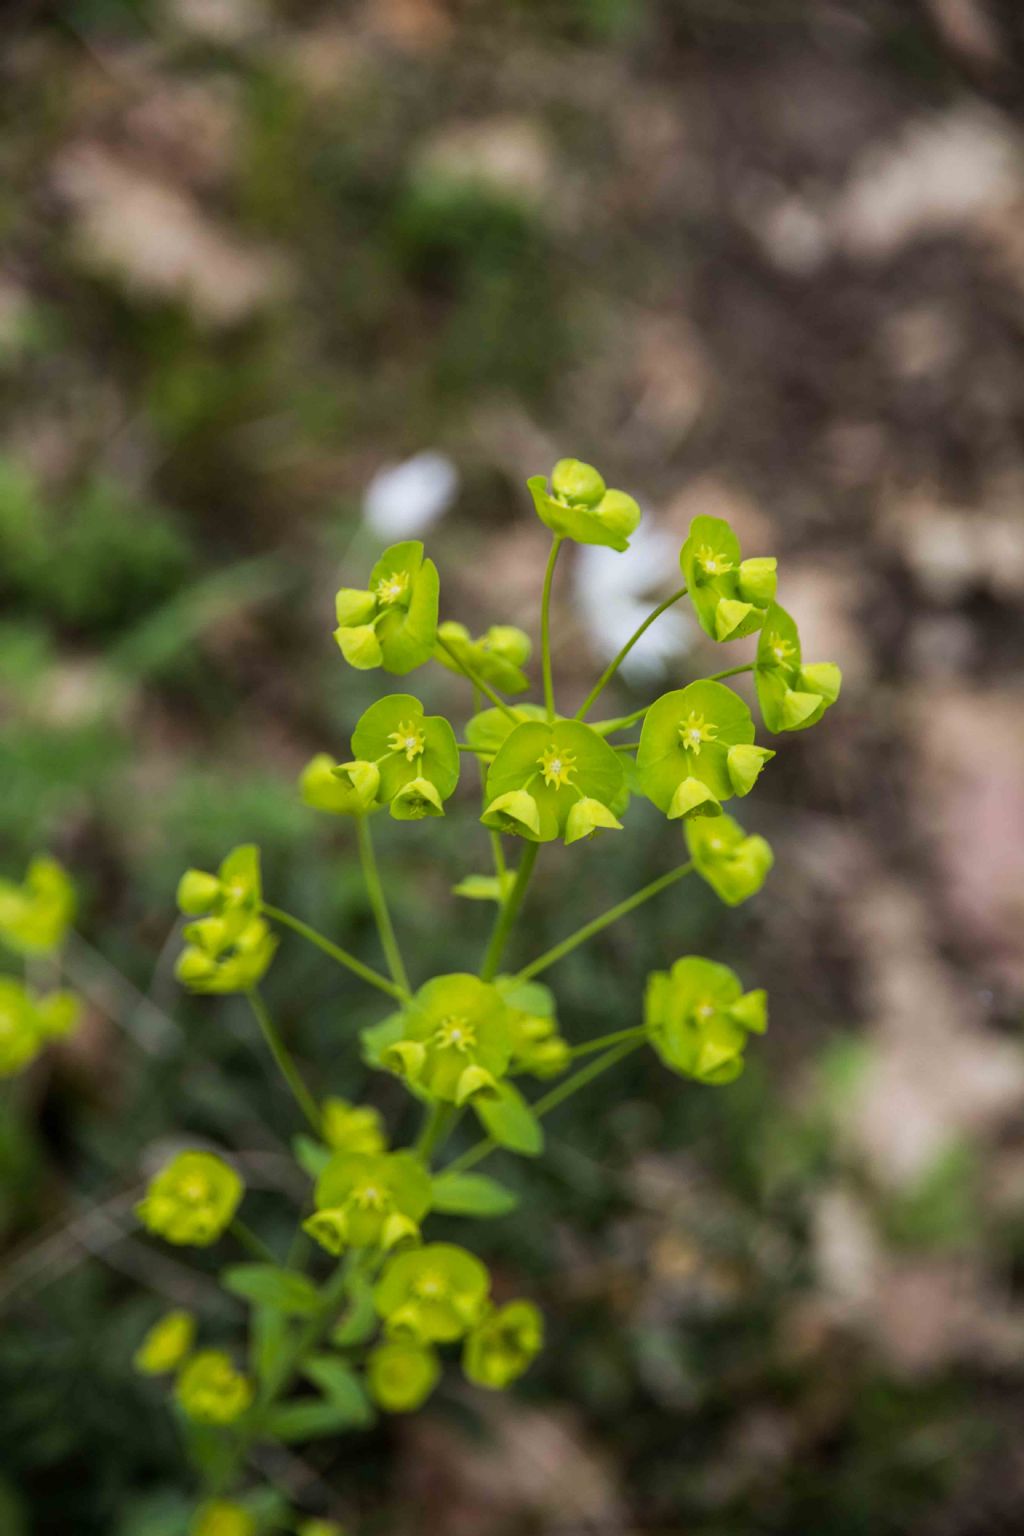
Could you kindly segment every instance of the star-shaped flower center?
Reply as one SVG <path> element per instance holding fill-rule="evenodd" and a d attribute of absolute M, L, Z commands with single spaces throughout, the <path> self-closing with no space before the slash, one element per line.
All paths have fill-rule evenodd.
<path fill-rule="evenodd" d="M 767 647 L 778 665 L 786 665 L 795 653 L 795 648 L 792 643 L 785 640 L 780 635 L 776 634 L 767 638 Z"/>
<path fill-rule="evenodd" d="M 375 594 L 380 605 L 385 607 L 392 606 L 402 601 L 408 592 L 409 584 L 409 576 L 407 572 L 398 571 L 384 577 L 376 584 Z"/>
<path fill-rule="evenodd" d="M 697 552 L 696 559 L 703 572 L 710 577 L 725 574 L 732 570 L 733 564 L 726 556 L 707 545 L 701 545 Z"/>
<path fill-rule="evenodd" d="M 360 1209 L 366 1211 L 381 1211 L 389 1201 L 389 1193 L 376 1184 L 370 1183 L 353 1188 L 349 1199 Z"/>
<path fill-rule="evenodd" d="M 678 729 L 681 745 L 687 751 L 699 756 L 703 743 L 714 741 L 720 731 L 717 725 L 706 722 L 703 714 L 691 711 L 687 718 L 679 723 Z"/>
<path fill-rule="evenodd" d="M 202 1204 L 210 1198 L 210 1189 L 208 1180 L 198 1173 L 188 1176 L 179 1183 L 178 1192 L 182 1200 L 191 1204 Z"/>
<path fill-rule="evenodd" d="M 446 1279 L 440 1271 L 428 1270 L 418 1277 L 413 1286 L 415 1295 L 424 1300 L 440 1300 L 447 1294 L 448 1286 Z"/>
<path fill-rule="evenodd" d="M 575 754 L 551 746 L 546 748 L 537 762 L 542 772 L 545 784 L 552 787 L 559 788 L 569 783 L 575 764 Z"/>
<path fill-rule="evenodd" d="M 695 1018 L 701 1022 L 705 1022 L 714 1016 L 716 1010 L 714 1003 L 707 999 L 704 999 L 694 1007 L 693 1012 Z"/>
<path fill-rule="evenodd" d="M 415 721 L 399 722 L 398 729 L 388 736 L 388 745 L 393 753 L 404 753 L 410 763 L 423 753 L 425 744 L 423 732 Z"/>
<path fill-rule="evenodd" d="M 477 1042 L 476 1033 L 473 1027 L 465 1018 L 458 1016 L 449 1016 L 442 1020 L 433 1037 L 433 1043 L 440 1048 L 452 1048 L 464 1054 L 475 1048 Z"/>

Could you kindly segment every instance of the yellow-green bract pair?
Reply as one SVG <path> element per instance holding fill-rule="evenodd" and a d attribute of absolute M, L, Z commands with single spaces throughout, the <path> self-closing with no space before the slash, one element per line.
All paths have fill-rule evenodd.
<path fill-rule="evenodd" d="M 444 804 L 458 784 L 460 763 L 454 730 L 442 716 L 426 716 L 421 701 L 409 694 L 394 694 L 377 701 L 361 717 L 352 736 L 353 760 L 336 766 L 328 754 L 320 754 L 308 764 L 299 783 L 304 800 L 314 808 L 336 814 L 359 816 L 386 805 L 397 820 L 415 820 L 444 814 Z"/>
<path fill-rule="evenodd" d="M 49 1041 L 67 1036 L 76 1028 L 80 1015 L 79 999 L 65 990 L 40 995 L 14 977 L 0 976 L 0 1079 L 15 1075 L 31 1064 Z"/>
<path fill-rule="evenodd" d="M 186 944 L 176 964 L 176 977 L 193 991 L 207 993 L 225 993 L 250 990 L 261 980 L 273 957 L 277 942 L 260 913 L 261 885 L 259 851 L 254 845 L 240 845 L 225 858 L 216 874 L 194 869 L 186 871 L 179 884 L 177 896 L 180 911 L 194 919 L 182 929 Z"/>
<path fill-rule="evenodd" d="M 744 992 L 738 977 L 728 967 L 694 955 L 678 959 L 668 972 L 653 972 L 648 979 L 645 1000 L 645 1021 L 651 1043 L 668 1068 L 708 1084 L 725 1084 L 741 1075 L 748 1032 L 763 1033 L 767 1024 L 767 1000 L 763 990 Z"/>
<path fill-rule="evenodd" d="M 215 1154 L 198 1151 L 187 1151 L 179 1154 L 150 1180 L 145 1196 L 136 1207 L 136 1216 L 149 1231 L 176 1245 L 209 1246 L 218 1239 L 233 1219 L 244 1193 L 244 1184 L 235 1170 Z"/>
<path fill-rule="evenodd" d="M 164 1315 L 148 1331 L 135 1353 L 134 1364 L 140 1374 L 151 1376 L 176 1374 L 175 1395 L 182 1410 L 196 1422 L 222 1426 L 234 1422 L 246 1412 L 252 1402 L 253 1390 L 251 1381 L 235 1367 L 229 1356 L 218 1350 L 205 1350 L 193 1353 L 196 1334 L 196 1318 L 186 1310 L 176 1310 Z"/>

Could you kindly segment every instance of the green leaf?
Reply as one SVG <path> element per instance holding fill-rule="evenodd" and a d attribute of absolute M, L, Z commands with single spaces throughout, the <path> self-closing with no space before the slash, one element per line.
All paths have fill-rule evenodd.
<path fill-rule="evenodd" d="M 544 1139 L 542 1127 L 521 1094 L 509 1082 L 501 1082 L 497 1098 L 480 1097 L 473 1106 L 486 1131 L 500 1145 L 526 1156 L 538 1156 L 543 1149 Z"/>
<path fill-rule="evenodd" d="M 433 1209 L 444 1213 L 483 1217 L 498 1217 L 509 1213 L 519 1205 L 518 1196 L 494 1179 L 480 1174 L 451 1172 L 438 1175 L 433 1181 Z"/>
<path fill-rule="evenodd" d="M 321 1354 L 309 1358 L 302 1366 L 302 1372 L 313 1385 L 322 1393 L 325 1400 L 335 1407 L 346 1412 L 351 1423 L 368 1423 L 372 1417 L 372 1410 L 361 1380 L 343 1360 L 332 1354 Z"/>
<path fill-rule="evenodd" d="M 285 1316 L 281 1311 L 268 1307 L 254 1307 L 250 1321 L 249 1354 L 251 1371 L 261 1381 L 273 1377 L 284 1356 L 289 1338 L 289 1330 Z"/>
<path fill-rule="evenodd" d="M 292 1151 L 297 1163 L 311 1179 L 317 1179 L 333 1154 L 330 1148 L 306 1135 L 300 1134 L 292 1139 Z"/>
<path fill-rule="evenodd" d="M 259 1306 L 268 1308 L 288 1316 L 309 1317 L 315 1314 L 319 1306 L 319 1296 L 316 1288 L 306 1276 L 271 1265 L 245 1264 L 229 1268 L 222 1276 L 222 1285 L 233 1294 Z"/>
<path fill-rule="evenodd" d="M 314 1399 L 299 1399 L 279 1406 L 271 1411 L 264 1422 L 267 1438 L 275 1438 L 287 1443 L 298 1443 L 335 1434 L 342 1431 L 368 1427 L 374 1421 L 374 1413 L 358 1380 L 339 1362 L 339 1368 L 352 1383 L 348 1391 L 342 1388 L 340 1375 L 333 1384 L 339 1389 L 337 1397 Z M 315 1366 L 316 1361 L 309 1361 L 305 1369 Z"/>
<path fill-rule="evenodd" d="M 471 900 L 503 902 L 514 884 L 515 874 L 507 871 L 505 877 L 478 875 L 469 875 L 453 887 L 453 893 Z"/>

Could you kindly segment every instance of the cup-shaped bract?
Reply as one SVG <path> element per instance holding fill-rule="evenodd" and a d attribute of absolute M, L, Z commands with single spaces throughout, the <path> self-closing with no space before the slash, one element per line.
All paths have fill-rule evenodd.
<path fill-rule="evenodd" d="M 701 515 L 691 521 L 689 533 L 680 553 L 680 564 L 698 620 L 705 632 L 719 643 L 754 633 L 763 623 L 765 610 L 774 598 L 776 583 L 776 561 L 772 556 L 743 560 L 738 539 L 728 523 L 716 517 Z"/>
<path fill-rule="evenodd" d="M 671 819 L 721 814 L 721 801 L 752 789 L 759 769 L 774 753 L 753 746 L 755 732 L 751 713 L 744 701 L 730 689 L 715 681 L 699 681 L 661 696 L 650 707 L 644 720 L 636 762 L 641 790 Z"/>
<path fill-rule="evenodd" d="M 390 1337 L 421 1343 L 451 1342 L 462 1337 L 480 1321 L 491 1287 L 488 1271 L 478 1258 L 456 1245 L 436 1243 L 393 1256 L 384 1268 L 374 1290 L 374 1305 Z"/>
<path fill-rule="evenodd" d="M 569 828 L 570 813 L 580 800 L 591 799 L 611 812 L 610 825 L 618 825 L 616 813 L 625 807 L 627 796 L 625 773 L 620 757 L 589 725 L 573 720 L 557 720 L 553 723 L 530 720 L 513 727 L 498 751 L 487 774 L 484 824 L 538 842 L 549 842 L 561 836 L 581 835 L 578 825 Z M 596 817 L 585 830 L 596 830 Z"/>
<path fill-rule="evenodd" d="M 492 1390 L 503 1390 L 523 1374 L 543 1347 L 544 1329 L 542 1316 L 536 1306 L 525 1300 L 515 1300 L 487 1314 L 468 1336 L 464 1345 L 462 1361 L 464 1373 L 476 1385 Z"/>
<path fill-rule="evenodd" d="M 304 1224 L 304 1229 L 335 1256 L 348 1248 L 391 1248 L 419 1237 L 419 1225 L 431 1206 L 431 1180 L 420 1159 L 408 1152 L 370 1154 L 339 1151 L 332 1156 L 317 1179 L 315 1190 L 316 1211 Z"/>
<path fill-rule="evenodd" d="M 433 654 L 437 632 L 439 588 L 438 572 L 432 560 L 425 559 L 422 542 L 405 541 L 387 548 L 371 570 L 367 590 L 342 588 L 336 595 L 336 640 L 347 662 L 361 670 L 379 667 L 401 676 L 426 662 Z"/>
<path fill-rule="evenodd" d="M 668 1068 L 707 1084 L 726 1084 L 740 1075 L 748 1032 L 763 1033 L 767 1023 L 766 998 L 762 989 L 744 993 L 738 977 L 728 967 L 694 955 L 677 960 L 669 971 L 649 975 L 645 999 L 645 1021 L 652 1045 Z"/>
<path fill-rule="evenodd" d="M 443 803 L 451 796 L 458 782 L 460 767 L 458 747 L 452 726 L 441 716 L 425 716 L 422 703 L 410 694 L 391 694 L 379 700 L 362 714 L 351 739 L 358 759 L 375 765 L 379 772 L 378 802 L 388 804 L 395 819 L 416 819 L 424 815 L 443 814 Z"/>
<path fill-rule="evenodd" d="M 762 715 L 767 729 L 775 733 L 805 729 L 816 723 L 827 709 L 838 698 L 842 681 L 839 667 L 832 663 L 802 664 L 800 639 L 795 621 L 781 606 L 773 603 L 767 612 L 759 641 L 755 666 L 755 679 Z"/>
<path fill-rule="evenodd" d="M 177 1379 L 175 1393 L 180 1406 L 188 1417 L 198 1423 L 222 1426 L 235 1422 L 248 1410 L 253 1398 L 253 1388 L 250 1379 L 236 1369 L 229 1356 L 217 1349 L 198 1352 L 189 1359 Z"/>
<path fill-rule="evenodd" d="M 323 1139 L 333 1151 L 367 1154 L 379 1154 L 387 1149 L 387 1139 L 382 1118 L 378 1110 L 371 1106 L 357 1106 L 338 1096 L 332 1096 L 323 1101 L 321 1108 Z"/>
<path fill-rule="evenodd" d="M 196 1332 L 196 1321 L 193 1314 L 184 1310 L 174 1310 L 161 1317 L 147 1332 L 133 1356 L 134 1367 L 140 1374 L 156 1376 L 176 1371 L 193 1348 Z"/>
<path fill-rule="evenodd" d="M 423 985 L 397 1017 L 401 1031 L 380 1053 L 381 1066 L 406 1080 L 416 1091 L 460 1106 L 495 1093 L 498 1081 L 505 1075 L 511 1058 L 512 1040 L 508 1012 L 498 988 L 466 972 L 437 976 Z"/>
<path fill-rule="evenodd" d="M 545 475 L 532 476 L 527 482 L 538 516 L 553 533 L 580 543 L 609 547 L 620 552 L 625 551 L 641 519 L 641 510 L 634 498 L 621 491 L 608 488 L 597 470 L 579 460 L 565 459 L 556 464 L 549 481 Z"/>
<path fill-rule="evenodd" d="M 367 1384 L 373 1400 L 387 1412 L 398 1413 L 415 1411 L 424 1403 L 434 1389 L 441 1375 L 441 1364 L 434 1349 L 411 1342 L 388 1340 L 378 1345 L 370 1352 L 367 1362 Z"/>
<path fill-rule="evenodd" d="M 22 883 L 0 880 L 0 942 L 16 953 L 31 956 L 51 954 L 61 947 L 75 915 L 76 901 L 74 886 L 61 864 L 46 855 L 32 858 Z"/>
<path fill-rule="evenodd" d="M 378 767 L 373 763 L 356 761 L 339 764 L 329 754 L 321 753 L 312 758 L 302 772 L 299 782 L 300 793 L 304 802 L 314 809 L 332 814 L 354 816 L 366 814 L 375 806 L 380 777 Z"/>
<path fill-rule="evenodd" d="M 465 626 L 452 620 L 439 625 L 435 659 L 449 670 L 458 673 L 462 671 L 461 663 L 484 681 L 503 692 L 514 694 L 526 691 L 530 682 L 521 668 L 530 656 L 531 643 L 525 632 L 512 626 L 493 626 L 475 641 Z"/>
<path fill-rule="evenodd" d="M 152 1233 L 176 1245 L 208 1246 L 216 1241 L 233 1220 L 244 1191 L 242 1179 L 224 1160 L 214 1154 L 198 1151 L 188 1151 L 179 1154 L 152 1178 L 143 1199 L 134 1209 L 138 1219 Z"/>
<path fill-rule="evenodd" d="M 686 821 L 684 828 L 688 848 L 696 870 L 715 891 L 721 900 L 731 906 L 739 905 L 760 890 L 774 862 L 774 856 L 768 841 L 759 835 L 749 834 L 732 818 L 725 814 L 712 820 L 704 818 Z"/>
<path fill-rule="evenodd" d="M 570 1059 L 570 1047 L 558 1030 L 554 996 L 550 989 L 536 981 L 520 981 L 514 977 L 497 977 L 495 984 L 506 1005 L 511 1033 L 512 1051 L 509 1072 L 513 1075 L 524 1073 L 543 1079 L 557 1075 L 565 1069 Z"/>

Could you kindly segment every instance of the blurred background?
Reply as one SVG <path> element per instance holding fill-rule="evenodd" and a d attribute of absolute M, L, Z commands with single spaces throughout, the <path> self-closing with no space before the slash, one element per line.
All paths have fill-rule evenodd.
<path fill-rule="evenodd" d="M 641 614 L 679 582 L 676 554 L 694 513 L 728 517 L 748 554 L 779 553 L 782 601 L 798 616 L 808 657 L 842 664 L 845 693 L 819 729 L 787 740 L 741 819 L 773 840 L 778 864 L 763 895 L 733 912 L 691 881 L 550 972 L 573 1040 L 632 1024 L 647 971 L 693 949 L 726 960 L 772 995 L 772 1026 L 732 1088 L 688 1086 L 640 1055 L 553 1117 L 545 1162 L 493 1164 L 524 1195 L 522 1213 L 478 1229 L 502 1292 L 531 1294 L 549 1317 L 550 1347 L 510 1399 L 447 1385 L 425 1413 L 340 1445 L 327 1441 L 265 1468 L 310 1513 L 339 1509 L 354 1533 L 526 1536 L 999 1536 L 1024 1529 L 1024 1063 L 1020 1035 L 1024 973 L 1024 26 L 1016 0 L 221 0 L 6 0 L 0 27 L 0 874 L 18 877 L 33 850 L 53 851 L 80 881 L 83 908 L 66 970 L 90 1004 L 80 1035 L 5 1086 L 0 1136 L 0 1529 L 8 1536 L 157 1536 L 176 1528 L 189 1479 L 160 1393 L 129 1372 L 141 1331 L 168 1303 L 198 1306 L 209 1336 L 236 1337 L 241 1313 L 198 1266 L 138 1236 L 130 1211 L 146 1173 L 181 1134 L 236 1148 L 253 1188 L 252 1224 L 283 1243 L 295 1191 L 286 1156 L 293 1110 L 267 1075 L 243 1003 L 183 997 L 173 981 L 175 880 L 189 862 L 211 868 L 236 841 L 261 843 L 271 897 L 371 957 L 376 944 L 346 830 L 300 805 L 294 778 L 314 750 L 346 755 L 348 732 L 381 680 L 345 668 L 331 638 L 335 586 L 360 583 L 381 544 L 419 533 L 440 565 L 443 617 L 535 626 L 546 542 L 522 483 L 565 453 L 595 461 L 647 514 L 630 556 L 572 549 L 559 570 L 555 634 L 564 699 L 577 699 Z M 468 772 L 458 814 L 425 825 L 381 825 L 381 856 L 413 975 L 463 968 L 491 913 L 447 893 L 488 859 Z M 326 1090 L 369 1097 L 404 1131 L 402 1092 L 359 1067 L 351 1042 L 379 1004 L 298 941 L 285 940 L 266 989 L 302 1060 Z M 545 859 L 517 956 L 522 961 L 679 858 L 658 814 L 635 803 L 629 834 Z M 624 711 L 723 662 L 682 611 L 664 618 L 609 704 Z M 465 712 L 459 680 L 430 667 L 411 680 L 432 707 Z"/>

